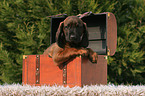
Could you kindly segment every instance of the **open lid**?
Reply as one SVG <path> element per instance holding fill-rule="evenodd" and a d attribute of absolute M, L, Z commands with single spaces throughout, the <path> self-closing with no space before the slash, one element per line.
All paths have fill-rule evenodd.
<path fill-rule="evenodd" d="M 106 27 L 107 29 L 106 20 L 107 22 L 106 14 L 92 14 L 94 13 L 91 14 L 88 16 L 81 17 L 81 18 L 83 21 L 84 22 L 87 24 L 87 28 L 89 35 L 89 44 L 88 48 L 90 48 L 94 51 L 100 55 L 107 55 L 107 31 Z"/>
<path fill-rule="evenodd" d="M 106 55 L 113 56 L 115 54 L 117 46 L 117 24 L 116 19 L 113 13 L 107 12 L 106 13 L 108 17 L 107 20 L 107 48 L 108 54 Z"/>
<path fill-rule="evenodd" d="M 104 55 L 113 56 L 115 54 L 117 45 L 117 26 L 116 19 L 113 13 L 107 12 L 96 14 L 88 12 L 87 12 L 82 15 L 81 14 L 81 19 L 87 24 L 89 35 L 89 46 L 87 46 L 91 48 L 100 55 Z"/>

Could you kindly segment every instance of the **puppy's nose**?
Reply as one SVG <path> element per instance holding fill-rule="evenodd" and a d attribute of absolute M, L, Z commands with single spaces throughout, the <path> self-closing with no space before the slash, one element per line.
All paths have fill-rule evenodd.
<path fill-rule="evenodd" d="M 71 39 L 75 39 L 76 38 L 75 35 L 71 35 L 70 38 Z"/>

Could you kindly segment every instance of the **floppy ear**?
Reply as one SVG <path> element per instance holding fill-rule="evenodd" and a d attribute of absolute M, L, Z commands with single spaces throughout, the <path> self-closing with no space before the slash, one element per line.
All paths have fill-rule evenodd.
<path fill-rule="evenodd" d="M 83 33 L 82 40 L 80 44 L 80 46 L 85 48 L 88 47 L 89 43 L 88 36 L 89 36 L 86 23 L 83 23 L 84 32 Z"/>
<path fill-rule="evenodd" d="M 63 30 L 64 23 L 62 21 L 59 25 L 56 35 L 56 43 L 57 43 L 59 47 L 63 48 L 65 44 L 65 36 Z"/>

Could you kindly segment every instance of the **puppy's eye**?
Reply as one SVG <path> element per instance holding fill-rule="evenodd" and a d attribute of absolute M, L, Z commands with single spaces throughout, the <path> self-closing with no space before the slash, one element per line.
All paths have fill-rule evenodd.
<path fill-rule="evenodd" d="M 69 26 L 65 26 L 63 27 L 67 29 L 68 27 Z"/>

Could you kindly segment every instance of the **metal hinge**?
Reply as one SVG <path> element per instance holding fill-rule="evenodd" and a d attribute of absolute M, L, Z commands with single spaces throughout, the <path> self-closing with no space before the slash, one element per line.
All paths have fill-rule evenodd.
<path fill-rule="evenodd" d="M 110 18 L 110 12 L 107 14 L 108 18 Z"/>
<path fill-rule="evenodd" d="M 110 56 L 110 49 L 108 49 L 107 52 L 107 56 Z"/>
<path fill-rule="evenodd" d="M 104 56 L 104 60 L 105 58 L 107 61 L 108 57 L 109 55 L 110 57 L 110 49 L 108 49 L 107 52 L 107 56 Z"/>

